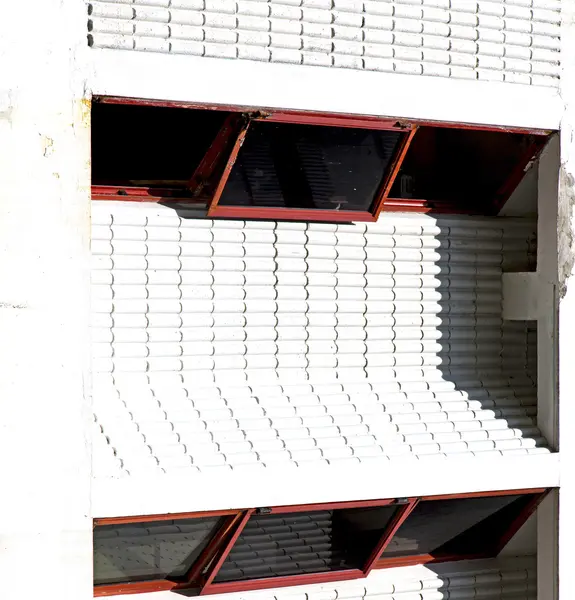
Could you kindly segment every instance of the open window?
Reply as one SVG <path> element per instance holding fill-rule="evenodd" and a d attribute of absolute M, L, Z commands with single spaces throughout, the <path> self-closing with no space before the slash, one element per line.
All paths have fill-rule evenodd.
<path fill-rule="evenodd" d="M 362 578 L 375 568 L 495 556 L 535 510 L 547 491 L 545 489 L 436 497 L 410 498 L 301 506 L 264 508 L 234 511 L 95 520 L 94 534 L 94 579 L 96 596 L 173 589 L 187 589 L 200 595 Z"/>
<path fill-rule="evenodd" d="M 134 105 L 118 99 L 101 99 L 93 104 L 92 119 L 93 199 L 156 201 L 168 204 L 206 207 L 208 217 L 345 222 L 376 220 L 383 209 L 496 215 L 545 144 L 549 132 L 515 131 L 399 121 L 394 119 L 268 111 L 165 106 L 152 102 Z"/>
<path fill-rule="evenodd" d="M 546 142 L 545 136 L 515 133 L 497 130 L 477 130 L 465 128 L 423 126 L 419 128 L 402 164 L 389 196 L 389 202 L 417 206 L 438 212 L 488 214 L 496 214 L 500 210 Z"/>

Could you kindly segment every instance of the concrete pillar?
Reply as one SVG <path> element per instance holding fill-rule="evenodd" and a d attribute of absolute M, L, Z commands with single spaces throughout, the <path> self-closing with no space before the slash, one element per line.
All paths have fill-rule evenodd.
<path fill-rule="evenodd" d="M 561 127 L 561 160 L 559 184 L 558 221 L 558 285 L 559 319 L 558 323 L 559 339 L 559 376 L 558 380 L 559 402 L 559 444 L 561 459 L 561 485 L 559 493 L 559 521 L 558 542 L 559 582 L 559 600 L 570 600 L 575 592 L 575 578 L 573 540 L 575 533 L 575 455 L 575 275 L 575 123 L 575 0 L 562 0 L 562 69 L 561 94 L 566 107 Z M 547 548 L 541 547 L 540 552 L 546 552 Z"/>
<path fill-rule="evenodd" d="M 557 255 L 557 232 L 558 184 L 560 157 L 560 148 L 559 137 L 555 136 L 549 143 L 542 154 L 539 162 L 538 191 L 538 246 L 537 269 L 538 363 L 538 426 L 551 447 L 556 450 L 558 446 L 557 360 L 557 298 L 558 278 Z M 543 600 L 557 600 L 557 494 L 553 493 L 550 497 L 546 498 L 537 512 L 537 534 L 538 560 L 537 574 L 538 584 L 538 599 Z"/>
<path fill-rule="evenodd" d="M 92 550 L 90 496 L 89 287 L 90 198 L 89 193 L 89 104 L 83 97 L 85 87 L 82 69 L 85 40 L 85 5 L 79 0 L 31 0 L 29 2 L 0 2 L 0 508 L 0 597 L 4 600 L 19 600 L 39 594 L 45 599 L 86 600 L 92 597 Z"/>

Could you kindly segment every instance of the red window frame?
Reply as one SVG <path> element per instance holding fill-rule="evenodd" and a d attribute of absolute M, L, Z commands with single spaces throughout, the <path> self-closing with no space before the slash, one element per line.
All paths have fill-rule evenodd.
<path fill-rule="evenodd" d="M 237 134 L 236 139 L 214 194 L 208 206 L 207 217 L 274 219 L 291 219 L 309 221 L 316 220 L 338 222 L 363 221 L 376 221 L 390 192 L 401 165 L 418 126 L 404 125 L 395 120 L 366 120 L 358 118 L 351 119 L 330 115 L 319 117 L 305 115 L 292 115 L 285 113 L 273 113 L 264 115 L 258 114 L 248 118 Z M 250 122 L 263 122 L 294 124 L 312 124 L 316 126 L 332 126 L 385 131 L 400 131 L 405 133 L 388 168 L 373 202 L 371 211 L 343 211 L 312 209 L 277 208 L 230 206 L 221 206 L 219 202 L 243 143 L 249 131 Z"/>
<path fill-rule="evenodd" d="M 264 589 L 289 586 L 323 583 L 364 578 L 374 569 L 469 559 L 486 558 L 497 555 L 500 551 L 533 513 L 550 490 L 543 488 L 402 498 L 271 507 L 264 513 L 281 514 L 319 510 L 329 510 L 386 506 L 397 506 L 398 510 L 386 527 L 362 569 L 356 569 L 216 583 L 214 579 L 250 518 L 259 509 L 253 508 L 246 509 L 94 519 L 94 526 L 196 518 L 222 516 L 227 518 L 212 538 L 186 575 L 179 581 L 166 579 L 128 583 L 94 585 L 94 597 L 168 590 L 198 589 L 200 595 Z M 492 552 L 472 554 L 426 554 L 404 557 L 382 558 L 383 553 L 390 541 L 419 502 L 425 501 L 518 495 L 533 494 L 532 498 L 504 531 Z"/>
<path fill-rule="evenodd" d="M 143 202 L 160 202 L 168 205 L 179 204 L 206 207 L 208 217 L 223 218 L 345 222 L 356 221 L 376 221 L 382 211 L 453 213 L 479 214 L 464 207 L 454 208 L 452 204 L 422 199 L 405 199 L 390 197 L 391 190 L 419 126 L 424 126 L 518 133 L 540 136 L 527 150 L 507 180 L 496 193 L 487 210 L 488 214 L 496 214 L 509 198 L 531 162 L 536 159 L 547 141 L 550 130 L 515 128 L 457 123 L 446 123 L 413 119 L 382 118 L 370 116 L 264 109 L 260 110 L 248 107 L 226 106 L 112 97 L 100 97 L 95 100 L 101 103 L 227 111 L 233 112 L 223 125 L 189 182 L 190 188 L 189 193 L 184 190 L 164 188 L 92 185 L 92 200 L 113 200 Z M 371 211 L 333 211 L 322 209 L 267 208 L 236 206 L 220 206 L 219 201 L 252 121 L 330 126 L 402 131 L 406 134 L 397 149 L 374 201 Z M 205 195 L 204 188 L 208 181 L 214 192 L 210 195 Z"/>

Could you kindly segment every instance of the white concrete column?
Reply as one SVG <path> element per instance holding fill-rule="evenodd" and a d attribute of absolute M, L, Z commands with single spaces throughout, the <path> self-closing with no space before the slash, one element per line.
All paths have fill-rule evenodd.
<path fill-rule="evenodd" d="M 557 364 L 557 297 L 558 275 L 557 238 L 557 223 L 560 153 L 559 137 L 555 136 L 550 141 L 540 157 L 538 183 L 538 244 L 536 286 L 536 296 L 538 328 L 538 426 L 551 447 L 557 451 L 558 444 Z"/>
<path fill-rule="evenodd" d="M 557 298 L 558 276 L 557 253 L 557 221 L 560 150 L 559 136 L 551 140 L 540 157 L 538 183 L 538 249 L 536 283 L 538 334 L 538 426 L 551 447 L 556 450 L 558 446 L 557 358 Z M 558 558 L 557 545 L 557 493 L 553 493 L 550 497 L 546 498 L 537 512 L 538 580 L 538 599 L 543 600 L 555 600 L 557 596 L 557 562 Z"/>
<path fill-rule="evenodd" d="M 82 49 L 85 44 L 85 6 L 80 0 L 31 0 L 27 2 L 0 2 L 0 531 L 0 597 L 4 600 L 20 600 L 40 595 L 43 599 L 86 600 L 92 597 L 92 552 L 90 499 L 89 312 L 89 105 L 83 98 Z"/>
<path fill-rule="evenodd" d="M 559 566 L 559 600 L 572 599 L 575 592 L 575 571 L 573 567 L 575 555 L 573 540 L 575 533 L 575 450 L 575 264 L 575 76 L 575 0 L 562 0 L 562 72 L 561 93 L 566 107 L 561 127 L 561 162 L 559 188 L 558 221 L 559 299 L 559 376 L 558 380 L 559 400 L 559 442 L 561 466 L 561 485 L 559 493 L 559 530 L 558 534 Z"/>

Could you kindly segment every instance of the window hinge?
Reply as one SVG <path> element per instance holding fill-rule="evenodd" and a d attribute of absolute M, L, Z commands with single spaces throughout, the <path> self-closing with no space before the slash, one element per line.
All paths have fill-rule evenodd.
<path fill-rule="evenodd" d="M 272 509 L 268 507 L 258 507 L 260 508 L 256 508 L 255 513 L 257 515 L 263 515 L 270 514 L 272 513 Z"/>
<path fill-rule="evenodd" d="M 253 112 L 248 112 L 242 113 L 242 116 L 248 120 L 260 119 L 264 119 L 269 117 L 270 115 L 271 114 L 260 111 L 251 111 Z"/>

